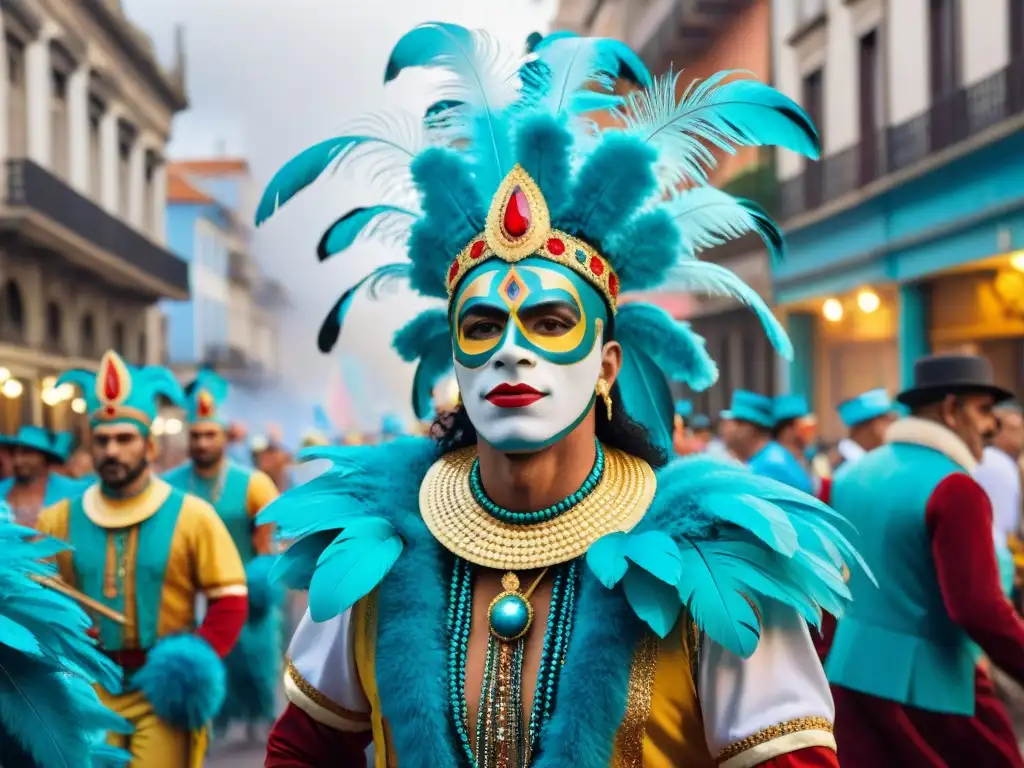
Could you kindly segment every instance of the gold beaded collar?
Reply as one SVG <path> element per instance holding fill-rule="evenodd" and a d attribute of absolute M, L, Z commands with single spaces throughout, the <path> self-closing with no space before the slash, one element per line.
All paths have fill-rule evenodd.
<path fill-rule="evenodd" d="M 445 454 L 428 471 L 421 485 L 419 498 L 420 514 L 434 538 L 449 551 L 473 564 L 505 571 L 519 571 L 552 566 L 582 556 L 596 540 L 610 533 L 631 530 L 645 515 L 655 495 L 656 478 L 652 469 L 645 461 L 605 445 L 605 470 L 595 489 L 580 502 L 562 514 L 550 520 L 529 525 L 514 525 L 498 521 L 477 503 L 470 488 L 470 473 L 478 452 L 474 446 Z"/>

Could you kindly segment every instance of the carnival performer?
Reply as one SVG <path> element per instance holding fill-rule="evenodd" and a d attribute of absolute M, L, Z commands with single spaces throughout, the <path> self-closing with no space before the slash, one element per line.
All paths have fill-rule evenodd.
<path fill-rule="evenodd" d="M 84 490 L 84 484 L 53 471 L 68 458 L 63 452 L 64 444 L 50 431 L 34 425 L 23 425 L 16 436 L 8 441 L 12 451 L 13 476 L 0 482 L 0 500 L 5 500 L 16 523 L 31 527 L 35 526 L 41 510 L 62 500 L 81 494 Z"/>
<path fill-rule="evenodd" d="M 879 388 L 865 392 L 841 402 L 837 407 L 837 413 L 848 431 L 848 435 L 840 440 L 836 447 L 835 453 L 830 458 L 830 472 L 825 476 L 818 496 L 828 503 L 830 497 L 831 485 L 836 474 L 841 470 L 851 466 L 868 452 L 882 445 L 889 425 L 897 418 L 895 406 L 885 389 Z"/>
<path fill-rule="evenodd" d="M 204 500 L 214 508 L 229 532 L 245 568 L 248 591 L 248 619 L 235 647 L 225 661 L 227 676 L 227 693 L 224 704 L 214 722 L 216 734 L 224 733 L 233 722 L 245 723 L 251 740 L 257 737 L 257 728 L 272 722 L 275 716 L 275 696 L 280 677 L 278 661 L 281 657 L 280 607 L 283 597 L 267 580 L 274 560 L 273 525 L 256 525 L 256 514 L 278 495 L 277 487 L 266 473 L 245 467 L 231 460 L 226 454 L 228 422 L 222 410 L 229 390 L 228 382 L 212 370 L 202 369 L 186 389 L 190 460 L 164 474 L 164 480 L 180 490 Z"/>
<path fill-rule="evenodd" d="M 865 559 L 883 588 L 867 582 L 859 571 L 852 573 L 849 585 L 855 601 L 839 622 L 825 666 L 836 702 L 836 733 L 844 768 L 907 768 L 972 765 L 994 768 L 1024 766 L 1011 725 L 984 668 L 977 663 L 977 648 L 1018 683 L 1024 682 L 1024 626 L 1001 590 L 993 544 L 991 503 L 971 474 L 996 426 L 993 406 L 1011 395 L 993 383 L 992 365 L 982 357 L 951 355 L 922 358 L 914 366 L 914 384 L 896 397 L 912 414 L 891 424 L 884 445 L 868 453 L 834 479 L 832 506 L 867 534 L 858 538 Z"/>
<path fill-rule="evenodd" d="M 737 459 L 746 464 L 757 474 L 782 482 L 806 493 L 812 493 L 812 485 L 808 474 L 791 452 L 772 439 L 772 431 L 776 423 L 772 398 L 745 390 L 734 390 L 729 413 L 730 426 L 725 434 L 727 448 Z"/>
<path fill-rule="evenodd" d="M 53 587 L 58 571 L 50 558 L 67 549 L 65 544 L 40 536 L 32 530 L 9 522 L 5 502 L 0 502 L 0 639 L 0 763 L 11 768 L 49 768 L 53 766 L 93 766 L 118 764 L 127 755 L 96 738 L 96 732 L 130 732 L 130 725 L 102 704 L 92 686 L 96 683 L 115 690 L 121 683 L 120 669 L 100 652 L 88 634 L 92 621 L 78 605 Z"/>
<path fill-rule="evenodd" d="M 411 30 L 392 52 L 387 79 L 415 66 L 447 69 L 457 102 L 428 124 L 407 165 L 419 200 L 405 201 L 397 221 L 411 226 L 407 263 L 380 268 L 368 280 L 403 274 L 420 293 L 446 302 L 417 316 L 396 335 L 395 348 L 406 360 L 418 360 L 412 403 L 419 418 L 429 410 L 434 383 L 454 366 L 462 401 L 440 428 L 441 440 L 402 439 L 380 446 L 323 448 L 305 454 L 334 460 L 334 469 L 279 498 L 262 515 L 298 541 L 281 556 L 281 573 L 290 586 L 309 590 L 309 612 L 293 640 L 285 686 L 291 703 L 270 736 L 267 766 L 357 765 L 372 739 L 377 766 L 593 768 L 615 765 L 835 766 L 830 696 L 804 622 L 843 603 L 842 562 L 855 556 L 828 508 L 807 494 L 703 456 L 666 462 L 674 406 L 666 376 L 703 390 L 717 377 L 702 340 L 662 310 L 640 301 L 619 305 L 620 291 L 658 288 L 725 291 L 752 304 L 782 352 L 792 351 L 782 328 L 755 294 L 726 269 L 694 258 L 695 250 L 755 230 L 775 249 L 780 233 L 760 210 L 705 185 L 677 193 L 681 171 L 702 182 L 707 140 L 723 146 L 780 143 L 814 156 L 819 142 L 812 124 L 796 104 L 762 83 L 714 76 L 677 101 L 677 77 L 655 81 L 622 43 L 555 34 L 538 44 L 531 70 L 493 71 L 500 49 L 490 36 L 435 22 Z M 309 183 L 336 158 L 346 165 L 388 146 L 365 127 L 303 152 L 274 176 L 259 208 L 258 223 Z M 589 89 L 609 82 L 622 59 L 646 81 L 622 109 L 623 130 L 597 135 L 580 113 L 621 101 Z M 373 206 L 345 213 L 321 241 L 321 254 L 341 250 L 391 209 Z M 320 330 L 321 349 L 332 348 L 355 290 L 350 289 Z"/>
<path fill-rule="evenodd" d="M 122 620 L 99 615 L 97 629 L 101 649 L 118 664 L 126 686 L 123 692 L 103 684 L 100 699 L 134 726 L 133 735 L 110 734 L 110 742 L 131 752 L 133 768 L 201 767 L 206 741 L 206 727 L 223 703 L 225 674 L 221 659 L 231 651 L 245 622 L 247 609 L 245 575 L 237 551 L 223 522 L 205 501 L 176 489 L 154 475 L 149 467 L 157 449 L 150 430 L 162 397 L 184 407 L 184 394 L 169 370 L 158 367 L 133 368 L 109 350 L 102 358 L 98 374 L 78 369 L 65 372 L 57 382 L 78 385 L 86 402 L 92 432 L 91 449 L 100 480 L 73 500 L 65 500 L 44 511 L 38 524 L 41 532 L 68 542 L 75 550 L 56 555 L 61 578 Z M 205 617 L 196 628 L 195 605 L 200 594 L 208 601 Z"/>
<path fill-rule="evenodd" d="M 675 404 L 672 441 L 673 452 L 677 455 L 684 456 L 701 452 L 704 447 L 703 443 L 695 439 L 690 430 L 690 421 L 693 415 L 693 404 L 688 400 L 678 400 Z"/>

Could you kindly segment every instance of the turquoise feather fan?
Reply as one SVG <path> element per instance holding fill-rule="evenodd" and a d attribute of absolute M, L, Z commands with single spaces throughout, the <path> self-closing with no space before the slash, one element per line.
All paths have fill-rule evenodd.
<path fill-rule="evenodd" d="M 126 764 L 130 755 L 102 744 L 102 734 L 107 731 L 130 733 L 131 725 L 101 704 L 91 684 L 98 683 L 110 691 L 120 691 L 120 669 L 104 656 L 87 634 L 92 622 L 75 603 L 36 582 L 34 578 L 56 576 L 56 566 L 43 561 L 68 548 L 54 539 L 38 539 L 38 532 L 0 520 L 0 596 L 0 722 L 0 740 L 41 767 L 70 768 Z"/>
<path fill-rule="evenodd" d="M 762 238 L 774 259 L 783 256 L 780 230 L 757 205 L 703 186 L 717 150 L 733 153 L 738 147 L 779 145 L 813 158 L 819 153 L 819 138 L 807 114 L 783 94 L 738 72 L 723 72 L 693 85 L 678 99 L 679 74 L 653 78 L 639 58 L 621 42 L 557 32 L 535 43 L 526 58 L 507 53 L 488 34 L 434 21 L 414 28 L 399 40 L 389 58 L 384 79 L 387 84 L 414 69 L 434 69 L 444 78 L 426 119 L 385 116 L 359 122 L 348 130 L 297 155 L 269 182 L 255 218 L 259 225 L 329 168 L 343 169 L 370 162 L 375 181 L 385 182 L 383 198 L 343 214 L 325 233 L 318 253 L 338 258 L 362 237 L 382 237 L 393 243 L 407 234 L 408 271 L 395 272 L 425 297 L 447 299 L 447 271 L 456 254 L 483 230 L 489 204 L 505 176 L 517 162 L 536 180 L 548 201 L 553 227 L 569 232 L 599 248 L 617 274 L 623 291 L 665 288 L 736 297 L 754 309 L 779 353 L 791 355 L 788 337 L 765 303 L 732 272 L 694 257 L 702 250 L 752 232 Z M 345 313 L 361 283 L 355 284 L 330 311 L 319 336 L 320 350 L 330 352 L 340 335 Z M 601 133 L 594 123 L 595 112 L 613 112 L 626 130 Z M 613 92 L 614 79 L 625 70 L 641 87 L 624 99 Z M 417 389 L 422 392 L 440 365 L 425 361 L 417 375 Z M 690 382 L 697 389 L 713 379 L 706 364 Z M 648 374 L 637 376 L 641 388 L 651 388 Z M 627 317 L 616 328 L 631 337 Z M 679 193 L 680 181 L 699 186 Z"/>

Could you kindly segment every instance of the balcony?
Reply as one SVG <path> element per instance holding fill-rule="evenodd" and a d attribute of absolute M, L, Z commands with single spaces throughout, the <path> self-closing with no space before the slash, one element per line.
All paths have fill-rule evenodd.
<path fill-rule="evenodd" d="M 892 174 L 911 169 L 931 155 L 954 147 L 962 142 L 980 135 L 1004 121 L 1024 114 L 1024 56 L 999 72 L 934 102 L 927 111 L 900 124 L 884 128 L 852 147 L 826 157 L 820 162 L 806 164 L 804 173 L 780 183 L 780 218 L 789 219 L 858 191 Z"/>
<path fill-rule="evenodd" d="M 231 281 L 241 286 L 250 287 L 257 281 L 258 275 L 255 265 L 252 261 L 246 254 L 233 250 L 228 252 L 228 276 Z"/>
<path fill-rule="evenodd" d="M 5 207 L 0 213 L 0 228 L 15 232 L 59 254 L 71 262 L 129 290 L 155 298 L 187 299 L 189 286 L 188 265 L 171 252 L 77 192 L 60 179 L 32 161 L 24 158 L 7 160 L 7 183 Z"/>
<path fill-rule="evenodd" d="M 751 0 L 650 0 L 628 31 L 628 44 L 640 54 L 644 62 L 654 72 L 665 71 L 674 62 L 676 72 L 687 62 L 700 55 L 717 36 L 734 15 L 750 4 Z"/>

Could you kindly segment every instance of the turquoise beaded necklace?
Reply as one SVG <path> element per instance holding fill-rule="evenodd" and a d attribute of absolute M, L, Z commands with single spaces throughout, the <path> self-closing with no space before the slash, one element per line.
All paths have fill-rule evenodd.
<path fill-rule="evenodd" d="M 484 490 L 480 476 L 479 459 L 474 461 L 470 474 L 470 487 L 474 500 L 493 517 L 505 523 L 516 525 L 529 525 L 548 521 L 557 517 L 585 499 L 594 491 L 602 478 L 605 466 L 605 455 L 600 442 L 596 442 L 596 453 L 594 465 L 579 489 L 555 504 L 538 511 L 530 512 L 514 512 L 496 504 L 488 498 Z"/>
<path fill-rule="evenodd" d="M 522 635 L 510 641 L 502 639 L 492 631 L 489 639 L 475 733 L 476 751 L 470 739 L 465 691 L 466 662 L 472 616 L 472 587 L 475 567 L 456 557 L 451 578 L 447 627 L 449 635 L 449 699 L 457 736 L 468 766 L 472 768 L 526 768 L 538 750 L 540 732 L 554 712 L 558 681 L 571 634 L 579 570 L 577 560 L 558 566 L 554 574 L 550 609 L 544 640 L 537 682 L 528 727 L 524 729 L 522 707 L 522 675 L 524 640 Z"/>

